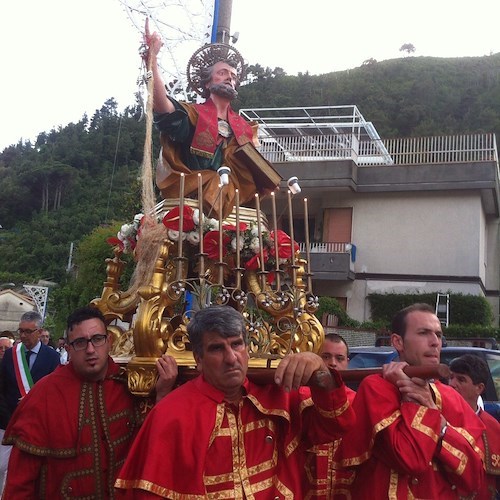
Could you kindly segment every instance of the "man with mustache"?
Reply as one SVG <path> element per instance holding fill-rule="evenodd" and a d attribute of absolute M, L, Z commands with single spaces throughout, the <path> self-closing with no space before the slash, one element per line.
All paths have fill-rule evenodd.
<path fill-rule="evenodd" d="M 399 354 L 400 361 L 384 365 L 383 374 L 366 377 L 359 386 L 353 405 L 358 420 L 355 432 L 350 432 L 342 439 L 342 465 L 355 467 L 356 477 L 351 489 L 352 498 L 395 499 L 455 499 L 473 496 L 480 490 L 484 475 L 481 433 L 484 427 L 466 402 L 451 388 L 438 381 L 409 378 L 402 369 L 406 366 L 439 365 L 442 342 L 442 327 L 432 307 L 426 304 L 415 304 L 398 312 L 393 319 L 391 339 L 393 345 Z"/>
<path fill-rule="evenodd" d="M 306 457 L 304 480 L 308 498 L 334 498 L 348 491 L 354 477 L 354 473 L 346 469 L 336 469 L 333 460 L 334 454 L 342 439 L 333 442 L 328 444 L 316 445 L 309 450 Z M 329 369 L 342 370 L 347 370 L 349 362 L 349 349 L 346 341 L 341 335 L 334 333 L 325 334 L 325 338 L 321 347 L 320 355 Z M 348 400 L 352 404 L 356 395 L 355 391 L 346 386 L 346 392 Z"/>
<path fill-rule="evenodd" d="M 78 498 L 109 499 L 114 498 L 114 482 L 118 471 L 124 461 L 136 431 L 142 420 L 140 401 L 136 400 L 127 389 L 126 373 L 110 358 L 111 339 L 107 332 L 105 319 L 99 310 L 91 307 L 83 307 L 72 312 L 67 319 L 66 344 L 70 357 L 68 364 L 59 366 L 59 354 L 53 349 L 59 368 L 38 382 L 18 406 L 5 433 L 5 442 L 13 445 L 4 495 L 4 499 L 35 499 Z M 177 377 L 177 367 L 174 359 L 164 355 L 157 362 L 159 377 L 156 387 L 157 400 L 170 391 Z"/>
<path fill-rule="evenodd" d="M 306 450 L 313 444 L 329 442 L 337 438 L 354 423 L 355 418 L 346 396 L 345 387 L 336 371 L 330 372 L 319 356 L 311 352 L 293 353 L 282 359 L 276 371 L 273 385 L 257 385 L 246 379 L 249 357 L 244 317 L 230 306 L 213 306 L 198 311 L 188 325 L 189 338 L 200 376 L 176 389 L 153 409 L 136 439 L 126 462 L 118 476 L 116 484 L 126 498 L 153 498 L 157 496 L 167 498 L 304 498 L 301 485 Z"/>
<path fill-rule="evenodd" d="M 235 149 L 249 143 L 257 146 L 257 124 L 248 122 L 232 110 L 231 103 L 238 95 L 237 90 L 244 72 L 244 62 L 240 54 L 232 46 L 224 44 L 209 44 L 196 51 L 188 65 L 188 78 L 192 89 L 207 100 L 201 104 L 192 104 L 176 101 L 172 96 L 167 96 L 165 86 L 158 65 L 158 54 L 163 44 L 159 34 L 155 32 L 151 34 L 146 23 L 145 42 L 148 48 L 144 56 L 150 65 L 154 82 L 153 103 L 154 121 L 161 134 L 161 157 L 156 168 L 156 182 L 164 198 L 179 198 L 180 173 L 185 174 L 184 195 L 197 197 L 198 189 L 198 173 L 202 171 L 203 195 L 206 210 L 219 217 L 219 196 L 223 196 L 222 206 L 223 218 L 230 214 L 235 203 L 235 195 L 238 188 L 240 205 L 245 205 L 254 202 L 256 193 L 265 194 L 274 188 L 267 190 L 256 183 L 249 169 L 240 162 L 235 162 Z M 229 183 L 221 192 L 218 170 L 222 166 L 230 167 Z"/>

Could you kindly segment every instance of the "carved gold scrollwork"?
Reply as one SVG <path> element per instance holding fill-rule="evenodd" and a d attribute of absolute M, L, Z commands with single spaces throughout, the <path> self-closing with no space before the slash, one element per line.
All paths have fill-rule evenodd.
<path fill-rule="evenodd" d="M 203 276 L 189 276 L 198 272 L 197 263 L 192 261 L 193 251 L 188 255 L 183 247 L 183 255 L 179 257 L 177 244 L 167 239 L 156 239 L 156 250 L 149 253 L 155 256 L 151 263 L 152 272 L 143 274 L 148 278 L 126 291 L 119 291 L 119 282 L 125 263 L 120 259 L 121 251 L 114 249 L 114 258 L 106 260 L 107 277 L 101 297 L 91 302 L 101 310 L 109 323 L 108 332 L 112 340 L 112 354 L 114 358 L 127 365 L 129 389 L 134 395 L 149 396 L 153 390 L 157 379 L 156 360 L 165 352 L 175 357 L 179 366 L 195 366 L 187 334 L 187 325 L 193 310 L 188 310 L 185 293 L 189 292 L 194 303 L 191 307 L 195 310 L 210 304 L 228 304 L 242 312 L 246 320 L 249 338 L 250 366 L 265 366 L 291 352 L 308 351 L 319 352 L 324 336 L 323 327 L 314 314 L 318 306 L 317 298 L 304 286 L 305 267 L 307 263 L 296 253 L 293 268 L 289 265 L 279 269 L 281 283 L 278 289 L 269 284 L 260 271 L 245 271 L 242 277 L 241 289 L 235 288 L 235 270 L 227 270 L 222 283 L 218 283 L 219 274 L 217 265 L 211 266 L 211 261 L 205 259 L 205 272 Z M 245 218 L 256 220 L 255 211 L 245 208 Z"/>

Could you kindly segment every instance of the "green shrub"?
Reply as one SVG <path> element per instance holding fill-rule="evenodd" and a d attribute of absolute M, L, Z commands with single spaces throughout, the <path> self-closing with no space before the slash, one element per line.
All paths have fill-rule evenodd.
<path fill-rule="evenodd" d="M 336 315 L 339 319 L 339 326 L 346 326 L 355 327 L 359 326 L 359 322 L 349 317 L 345 310 L 341 306 L 338 301 L 334 298 L 324 296 L 326 297 L 319 297 L 319 306 L 318 311 L 314 314 L 321 322 L 324 314 L 332 314 Z"/>
<path fill-rule="evenodd" d="M 486 328 L 490 327 L 493 319 L 493 315 L 490 304 L 484 297 L 472 295 L 457 294 L 448 292 L 439 292 L 442 293 L 449 293 L 449 321 L 450 327 L 456 325 L 472 327 L 482 327 Z M 369 294 L 368 299 L 370 304 L 371 310 L 372 321 L 381 323 L 389 326 L 392 318 L 399 310 L 414 303 L 426 303 L 435 308 L 436 302 L 436 293 L 416 294 L 403 294 L 389 293 L 387 294 Z"/>

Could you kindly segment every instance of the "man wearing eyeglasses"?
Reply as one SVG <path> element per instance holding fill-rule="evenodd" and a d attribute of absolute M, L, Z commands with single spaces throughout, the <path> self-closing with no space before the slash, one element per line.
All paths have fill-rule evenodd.
<path fill-rule="evenodd" d="M 0 369 L 0 392 L 5 401 L 6 413 L 4 421 L 0 422 L 0 427 L 5 430 L 13 413 L 21 400 L 41 378 L 49 374 L 58 367 L 60 362 L 58 354 L 40 341 L 40 332 L 42 328 L 43 320 L 40 314 L 34 310 L 22 314 L 17 332 L 21 342 L 11 349 L 6 350 Z M 11 450 L 11 446 L 1 445 L 0 450 L 0 489 L 3 487 Z"/>
<path fill-rule="evenodd" d="M 4 494 L 4 498 L 30 499 L 81 498 L 103 499 L 114 498 L 113 486 L 117 473 L 124 461 L 136 431 L 143 417 L 140 413 L 139 403 L 128 391 L 125 371 L 110 358 L 111 340 L 108 336 L 104 317 L 99 310 L 91 307 L 84 307 L 76 310 L 67 318 L 66 347 L 69 353 L 69 362 L 41 381 L 19 405 L 5 433 L 5 441 L 13 445 Z M 177 366 L 172 358 L 164 356 L 157 362 L 159 380 L 156 386 L 156 400 L 160 399 L 173 388 L 177 375 Z"/>

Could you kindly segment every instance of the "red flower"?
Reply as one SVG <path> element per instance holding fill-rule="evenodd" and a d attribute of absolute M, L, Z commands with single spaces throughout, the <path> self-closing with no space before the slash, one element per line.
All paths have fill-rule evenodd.
<path fill-rule="evenodd" d="M 164 217 L 162 221 L 165 226 L 169 229 L 179 231 L 180 207 L 173 207 Z M 195 226 L 193 219 L 194 212 L 192 208 L 184 204 L 183 211 L 183 219 L 182 232 L 188 232 L 193 230 Z"/>
<path fill-rule="evenodd" d="M 119 238 L 115 237 L 110 237 L 106 239 L 106 242 L 112 246 L 118 246 L 123 252 L 124 248 L 124 243 Z"/>
<path fill-rule="evenodd" d="M 292 255 L 291 237 L 281 230 L 276 231 L 278 246 L 278 258 L 285 259 L 290 259 Z M 274 236 L 274 231 L 271 231 L 270 235 L 271 245 L 271 255 L 275 257 Z M 294 241 L 294 254 L 299 250 L 299 245 Z"/>
<path fill-rule="evenodd" d="M 238 230 L 237 229 L 236 225 L 235 225 L 225 224 L 227 225 L 223 225 L 223 230 L 236 232 Z M 247 230 L 248 226 L 246 223 L 242 222 L 240 222 L 239 225 L 240 232 L 243 232 Z"/>
<path fill-rule="evenodd" d="M 204 250 L 207 254 L 208 258 L 214 260 L 218 260 L 220 252 L 219 247 L 219 241 L 220 231 L 210 231 L 204 235 L 203 242 Z M 223 234 L 223 238 L 222 242 L 223 250 L 222 252 L 223 256 L 228 252 L 226 251 L 227 247 L 230 243 L 231 239 L 227 234 Z"/>
<path fill-rule="evenodd" d="M 122 252 L 125 250 L 125 242 L 116 237 L 111 237 L 106 239 L 107 243 L 113 246 L 118 246 Z M 132 250 L 134 250 L 136 246 L 136 240 L 132 238 L 128 238 L 125 240 L 129 243 L 131 251 Z"/>
<path fill-rule="evenodd" d="M 259 253 L 255 255 L 245 263 L 244 267 L 248 270 L 257 270 L 261 269 L 261 265 L 260 252 Z M 267 249 L 264 249 L 263 253 L 264 263 L 266 263 L 268 259 L 268 253 Z"/>

